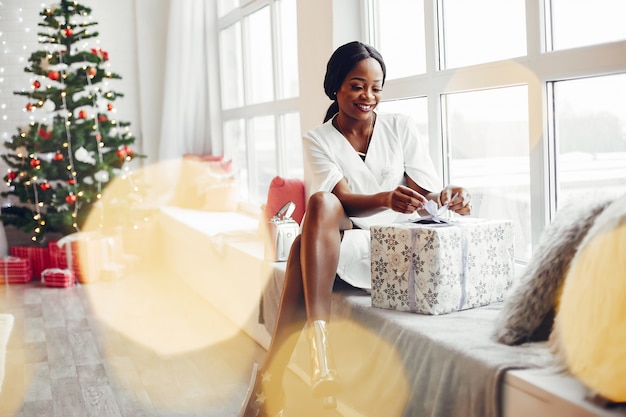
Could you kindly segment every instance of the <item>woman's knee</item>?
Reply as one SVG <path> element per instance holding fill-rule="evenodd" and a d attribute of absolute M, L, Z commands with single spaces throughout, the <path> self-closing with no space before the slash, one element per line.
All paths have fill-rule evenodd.
<path fill-rule="evenodd" d="M 317 192 L 310 197 L 307 204 L 306 217 L 315 222 L 316 223 L 322 223 L 326 225 L 335 225 L 342 229 L 350 228 L 351 224 L 344 210 L 340 200 L 332 193 L 328 192 Z"/>
<path fill-rule="evenodd" d="M 312 214 L 317 213 L 332 214 L 339 213 L 343 214 L 343 208 L 340 201 L 333 193 L 329 192 L 317 192 L 312 195 L 309 199 L 307 206 L 307 214 L 311 213 Z"/>

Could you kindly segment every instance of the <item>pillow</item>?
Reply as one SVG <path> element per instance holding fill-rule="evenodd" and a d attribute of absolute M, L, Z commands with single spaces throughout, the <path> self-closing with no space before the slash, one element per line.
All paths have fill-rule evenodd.
<path fill-rule="evenodd" d="M 509 345 L 514 345 L 532 341 L 547 340 L 552 328 L 556 301 L 565 275 L 578 245 L 589 229 L 596 218 L 610 202 L 604 200 L 586 204 L 571 204 L 559 210 L 553 222 L 545 228 L 529 263 L 513 288 L 506 297 L 495 324 L 495 337 L 498 342 Z"/>
<path fill-rule="evenodd" d="M 294 220 L 300 224 L 304 215 L 306 202 L 305 199 L 305 191 L 303 179 L 286 179 L 276 175 L 271 181 L 268 192 L 267 202 L 264 208 L 264 220 L 269 221 L 287 202 L 291 201 L 295 203 L 296 207 L 292 217 Z"/>
<path fill-rule="evenodd" d="M 626 218 L 626 195 L 614 202 L 598 217 L 578 248 L 565 279 L 555 322 L 555 331 L 551 336 L 551 343 L 556 355 L 569 371 L 598 396 L 612 402 L 626 402 Z"/>

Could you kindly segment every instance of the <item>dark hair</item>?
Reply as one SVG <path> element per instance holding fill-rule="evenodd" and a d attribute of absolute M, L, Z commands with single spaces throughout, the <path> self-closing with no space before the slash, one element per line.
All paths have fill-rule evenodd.
<path fill-rule="evenodd" d="M 324 89 L 325 93 L 333 102 L 327 111 L 324 121 L 325 122 L 332 118 L 339 110 L 336 98 L 336 94 L 348 73 L 361 61 L 368 58 L 372 58 L 379 62 L 383 72 L 383 85 L 386 77 L 386 66 L 380 53 L 373 47 L 358 41 L 353 41 L 338 47 L 331 56 L 327 64 L 327 68 L 324 83 Z"/>

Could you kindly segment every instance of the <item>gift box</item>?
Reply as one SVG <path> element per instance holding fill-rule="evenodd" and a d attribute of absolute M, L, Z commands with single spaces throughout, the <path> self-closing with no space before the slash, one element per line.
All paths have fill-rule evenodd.
<path fill-rule="evenodd" d="M 67 258 L 65 251 L 61 249 L 58 245 L 58 240 L 48 242 L 48 247 L 50 262 L 50 268 L 53 268 L 68 269 Z"/>
<path fill-rule="evenodd" d="M 81 232 L 68 235 L 59 240 L 56 244 L 62 254 L 57 255 L 59 267 L 70 269 L 74 274 L 77 281 L 81 283 L 87 283 L 99 281 L 103 278 L 102 271 L 109 271 L 113 265 L 121 265 L 122 251 L 122 241 L 121 237 L 115 236 L 107 236 L 97 233 L 91 233 Z M 106 278 L 110 278 L 110 274 L 106 274 Z"/>
<path fill-rule="evenodd" d="M 0 283 L 6 284 L 21 283 L 25 283 L 30 282 L 33 276 L 29 260 L 24 258 L 14 257 L 5 257 L 0 259 Z"/>
<path fill-rule="evenodd" d="M 513 283 L 514 269 L 514 234 L 512 222 L 501 220 L 484 220 L 467 218 L 450 224 L 426 224 L 404 223 L 371 227 L 371 250 L 372 306 L 381 308 L 435 315 L 477 307 L 503 300 L 504 294 Z"/>
<path fill-rule="evenodd" d="M 44 270 L 51 266 L 48 246 L 12 246 L 10 249 L 10 255 L 16 257 L 28 259 L 29 261 L 33 277 L 39 278 Z"/>
<path fill-rule="evenodd" d="M 72 270 L 67 269 L 55 268 L 48 268 L 42 272 L 41 276 L 41 280 L 44 285 L 50 287 L 69 287 L 75 285 L 75 276 Z"/>

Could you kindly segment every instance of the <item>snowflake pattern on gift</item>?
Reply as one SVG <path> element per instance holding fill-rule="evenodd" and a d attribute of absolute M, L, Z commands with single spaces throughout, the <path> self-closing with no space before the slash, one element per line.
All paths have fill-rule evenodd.
<path fill-rule="evenodd" d="M 441 227 L 406 225 L 374 226 L 372 230 L 372 254 L 377 254 L 372 260 L 372 303 L 380 307 L 408 311 L 413 303 L 416 312 L 427 314 L 442 314 L 462 309 L 476 307 L 500 300 L 504 292 L 513 282 L 513 232 L 512 222 L 490 221 L 465 224 L 461 226 Z M 414 300 L 409 300 L 408 281 L 412 273 L 415 280 Z M 386 263 L 386 267 L 378 266 L 377 262 Z M 465 303 L 460 307 L 461 299 Z"/>

